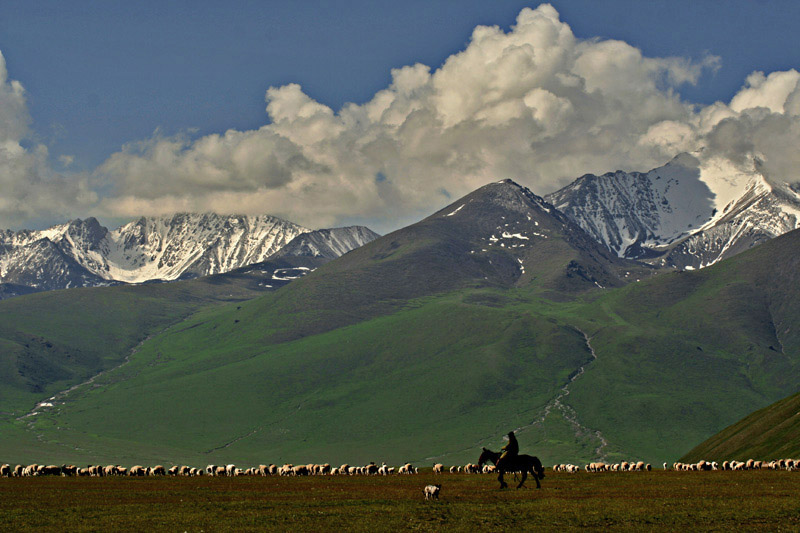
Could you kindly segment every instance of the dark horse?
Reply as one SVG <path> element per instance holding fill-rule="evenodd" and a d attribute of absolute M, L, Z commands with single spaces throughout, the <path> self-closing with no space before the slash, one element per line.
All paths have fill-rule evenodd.
<path fill-rule="evenodd" d="M 519 455 L 510 461 L 504 460 L 502 468 L 499 472 L 498 479 L 501 485 L 501 489 L 508 487 L 503 478 L 504 473 L 521 472 L 522 478 L 517 488 L 521 488 L 527 478 L 529 472 L 536 481 L 537 488 L 541 488 L 539 480 L 545 477 L 543 465 L 537 457 L 528 455 Z M 493 451 L 483 448 L 483 452 L 480 456 L 478 463 L 481 467 L 490 460 L 495 466 L 502 453 Z"/>

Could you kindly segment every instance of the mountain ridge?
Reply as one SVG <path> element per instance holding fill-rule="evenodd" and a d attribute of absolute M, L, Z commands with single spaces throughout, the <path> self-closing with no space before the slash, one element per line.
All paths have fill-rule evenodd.
<path fill-rule="evenodd" d="M 282 219 L 266 215 L 257 216 L 180 213 L 162 217 L 142 217 L 111 231 L 101 225 L 95 218 L 77 219 L 39 231 L 23 230 L 16 232 L 8 230 L 0 232 L 0 281 L 7 287 L 26 287 L 30 290 L 46 290 L 125 283 L 140 283 L 152 281 L 169 281 L 216 274 L 268 260 L 298 236 L 314 240 L 318 257 L 329 260 L 371 240 L 377 235 L 367 228 L 355 227 L 313 231 Z"/>
<path fill-rule="evenodd" d="M 751 169 L 746 171 L 714 160 L 701 160 L 691 154 L 681 154 L 665 165 L 645 173 L 616 171 L 599 176 L 588 174 L 546 197 L 597 240 L 619 256 L 642 260 L 660 267 L 697 269 L 707 266 L 800 226 L 800 194 L 790 185 L 768 181 L 760 172 L 758 160 L 751 161 Z"/>

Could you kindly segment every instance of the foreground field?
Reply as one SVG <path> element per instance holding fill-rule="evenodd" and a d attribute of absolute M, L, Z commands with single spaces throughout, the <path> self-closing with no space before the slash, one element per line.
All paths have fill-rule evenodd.
<path fill-rule="evenodd" d="M 318 531 L 385 531 L 408 530 L 435 531 L 496 531 L 509 529 L 553 531 L 576 528 L 632 530 L 797 530 L 800 526 L 800 473 L 779 471 L 707 472 L 658 472 L 561 474 L 549 472 L 541 489 L 499 490 L 493 476 L 456 474 L 373 477 L 107 478 L 0 478 L 0 530 L 27 531 L 117 531 L 121 530 L 212 531 L 275 530 Z M 440 501 L 423 501 L 422 488 L 429 483 L 442 484 Z"/>

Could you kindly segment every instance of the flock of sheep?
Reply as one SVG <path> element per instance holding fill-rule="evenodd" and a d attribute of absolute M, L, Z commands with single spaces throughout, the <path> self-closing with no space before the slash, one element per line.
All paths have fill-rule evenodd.
<path fill-rule="evenodd" d="M 672 464 L 671 469 L 676 471 L 701 471 L 724 470 L 752 470 L 756 469 L 787 470 L 791 471 L 800 470 L 800 459 L 782 459 L 771 461 L 759 461 L 750 459 L 746 461 L 724 461 L 721 465 L 715 461 L 711 462 L 703 460 L 696 463 L 686 463 L 676 462 Z M 641 461 L 636 462 L 625 462 L 610 464 L 602 462 L 593 462 L 584 466 L 583 470 L 587 472 L 611 472 L 652 471 L 652 465 Z M 553 466 L 553 471 L 558 472 L 576 473 L 582 470 L 580 466 L 569 464 L 558 464 Z M 665 471 L 671 468 L 666 461 L 662 466 Z"/>
<path fill-rule="evenodd" d="M 371 475 L 416 474 L 419 469 L 407 463 L 396 468 L 387 466 L 384 462 L 380 467 L 374 463 L 363 466 L 353 466 L 346 464 L 336 467 L 326 464 L 285 465 L 279 466 L 273 464 L 243 469 L 233 464 L 223 465 L 208 465 L 203 469 L 186 466 L 173 466 L 169 468 L 159 465 L 148 467 L 137 465 L 128 468 L 117 465 L 91 465 L 83 468 L 73 465 L 18 465 L 0 464 L 0 477 L 24 477 L 54 475 L 67 476 L 90 476 L 94 477 L 115 476 L 210 476 L 224 477 L 245 476 L 268 476 L 272 475 L 287 476 L 331 475 Z"/>
<path fill-rule="evenodd" d="M 148 467 L 137 465 L 127 468 L 117 465 L 79 467 L 74 465 L 18 465 L 0 464 L 0 477 L 24 477 L 53 475 L 64 476 L 205 476 L 227 477 L 242 476 L 276 476 L 343 475 L 372 475 L 417 474 L 420 470 L 408 462 L 396 468 L 372 463 L 362 466 L 343 464 L 337 468 L 326 463 L 300 465 L 286 464 L 279 466 L 273 464 L 243 469 L 233 464 L 223 465 L 208 465 L 203 469 L 186 466 L 173 466 L 169 468 L 159 465 Z M 783 459 L 772 461 L 758 461 L 752 459 L 745 461 L 725 461 L 721 464 L 703 460 L 696 463 L 673 463 L 670 469 L 678 471 L 742 470 L 766 469 L 795 471 L 800 469 L 800 459 Z M 641 461 L 608 464 L 604 462 L 592 462 L 581 467 L 573 464 L 557 464 L 552 467 L 554 472 L 577 473 L 581 471 L 592 472 L 616 472 L 651 471 L 652 466 Z M 435 463 L 432 469 L 434 474 L 452 473 L 489 474 L 497 471 L 493 465 L 481 466 L 471 463 L 461 466 L 446 467 L 440 463 Z M 669 464 L 663 463 L 663 470 L 669 470 Z"/>
<path fill-rule="evenodd" d="M 724 461 L 721 465 L 716 462 L 709 462 L 702 460 L 697 463 L 691 463 L 689 464 L 676 462 L 671 466 L 675 470 L 685 471 L 732 470 L 753 470 L 757 469 L 778 470 L 786 470 L 791 471 L 800 470 L 800 459 L 782 459 L 770 461 L 763 461 L 750 459 L 746 461 Z M 666 470 L 666 462 L 664 467 Z"/>
<path fill-rule="evenodd" d="M 620 471 L 624 472 L 633 471 L 652 471 L 652 464 L 647 464 L 642 461 L 637 462 L 633 461 L 630 462 L 624 461 L 623 462 L 610 464 L 602 462 L 593 462 L 586 465 L 582 468 L 587 472 L 595 472 Z M 577 473 L 581 471 L 581 467 L 571 464 L 560 464 L 552 466 L 555 472 Z"/>

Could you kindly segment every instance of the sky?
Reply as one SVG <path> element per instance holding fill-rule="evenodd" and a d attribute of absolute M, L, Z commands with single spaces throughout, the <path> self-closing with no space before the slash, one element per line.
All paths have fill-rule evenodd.
<path fill-rule="evenodd" d="M 137 216 L 189 211 L 276 215 L 313 228 L 363 223 L 382 233 L 411 223 L 490 181 L 511 178 L 540 194 L 549 193 L 587 172 L 598 174 L 618 169 L 648 171 L 684 151 L 702 150 L 705 158 L 742 168 L 757 158 L 772 179 L 799 182 L 800 92 L 798 88 L 800 1 L 654 1 L 612 0 L 532 2 L 511 1 L 342 1 L 252 2 L 162 1 L 118 2 L 3 0 L 0 25 L 0 227 L 37 229 L 72 218 L 95 216 L 112 227 Z"/>

